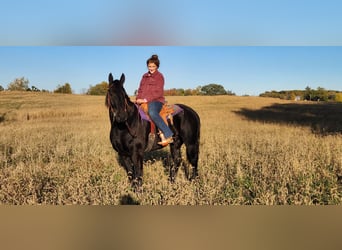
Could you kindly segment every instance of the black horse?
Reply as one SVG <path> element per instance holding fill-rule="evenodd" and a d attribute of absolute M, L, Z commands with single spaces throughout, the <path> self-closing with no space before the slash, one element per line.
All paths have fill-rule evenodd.
<path fill-rule="evenodd" d="M 127 173 L 129 180 L 133 186 L 141 186 L 143 173 L 143 159 L 150 140 L 151 123 L 142 119 L 137 106 L 129 98 L 124 88 L 125 75 L 122 74 L 120 80 L 114 80 L 111 72 L 109 75 L 109 88 L 106 97 L 106 105 L 109 109 L 109 116 L 111 124 L 110 139 L 113 147 L 118 153 L 122 161 L 122 164 Z M 172 163 L 170 167 L 169 178 L 173 183 L 179 167 L 182 161 L 181 154 L 181 147 L 184 142 L 186 149 L 187 158 L 192 166 L 192 171 L 191 176 L 187 179 L 192 180 L 198 176 L 198 161 L 199 149 L 200 127 L 200 119 L 198 115 L 194 110 L 187 106 L 182 104 L 177 104 L 183 111 L 173 116 L 173 125 L 169 120 L 169 125 L 174 133 L 174 142 L 170 144 L 172 159 Z M 158 144 L 159 136 L 155 136 L 155 139 L 149 151 L 160 149 L 163 147 Z M 187 177 L 190 174 L 186 173 Z"/>

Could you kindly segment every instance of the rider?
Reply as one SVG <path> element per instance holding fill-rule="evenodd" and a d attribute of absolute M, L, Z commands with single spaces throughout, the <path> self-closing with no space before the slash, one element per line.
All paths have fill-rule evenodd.
<path fill-rule="evenodd" d="M 164 91 L 164 78 L 162 74 L 158 71 L 160 63 L 158 55 L 152 55 L 147 61 L 148 73 L 143 74 L 137 94 L 136 101 L 137 104 L 148 103 L 148 114 L 152 120 L 156 125 L 161 132 L 160 134 L 161 140 L 158 144 L 165 146 L 173 142 L 173 133 L 169 127 L 163 120 L 159 113 L 163 106 L 165 102 Z"/>

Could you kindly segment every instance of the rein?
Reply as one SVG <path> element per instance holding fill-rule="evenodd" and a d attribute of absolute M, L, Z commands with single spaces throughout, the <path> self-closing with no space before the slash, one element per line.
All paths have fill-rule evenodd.
<path fill-rule="evenodd" d="M 135 138 L 137 137 L 137 135 L 135 131 L 133 131 L 127 122 L 126 120 L 125 124 L 127 128 L 130 135 Z"/>

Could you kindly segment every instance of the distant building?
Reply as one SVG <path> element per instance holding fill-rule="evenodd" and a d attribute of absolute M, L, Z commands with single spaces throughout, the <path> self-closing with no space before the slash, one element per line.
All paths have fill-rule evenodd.
<path fill-rule="evenodd" d="M 294 98 L 295 101 L 300 101 L 301 99 L 301 97 L 299 96 L 295 96 L 295 100 Z"/>

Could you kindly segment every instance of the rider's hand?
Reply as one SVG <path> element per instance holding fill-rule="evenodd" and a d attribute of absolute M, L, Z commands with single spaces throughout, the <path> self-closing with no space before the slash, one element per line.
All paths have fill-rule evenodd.
<path fill-rule="evenodd" d="M 136 102 L 138 104 L 146 103 L 148 101 L 145 99 L 137 99 Z"/>

